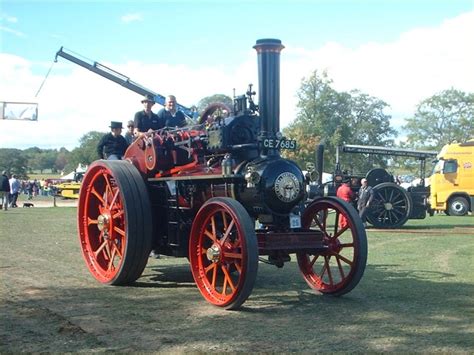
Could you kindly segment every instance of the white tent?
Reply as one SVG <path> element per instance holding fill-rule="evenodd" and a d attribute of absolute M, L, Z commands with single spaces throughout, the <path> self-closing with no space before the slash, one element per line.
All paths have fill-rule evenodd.
<path fill-rule="evenodd" d="M 83 166 L 83 165 L 79 163 L 76 169 L 73 171 L 65 175 L 61 176 L 62 177 L 58 179 L 61 180 L 67 180 L 72 181 L 70 180 L 75 180 L 76 176 L 77 173 L 81 173 L 84 174 L 87 169 L 87 166 Z"/>

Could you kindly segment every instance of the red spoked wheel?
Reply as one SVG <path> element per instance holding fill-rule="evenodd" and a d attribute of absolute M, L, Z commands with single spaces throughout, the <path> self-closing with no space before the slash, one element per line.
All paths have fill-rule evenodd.
<path fill-rule="evenodd" d="M 258 266 L 258 253 L 257 242 L 254 227 L 254 223 L 242 205 L 238 202 L 230 198 L 212 198 L 205 203 L 197 213 L 192 226 L 189 247 L 189 254 L 192 273 L 197 286 L 204 298 L 212 304 L 227 309 L 236 309 L 244 303 L 252 291 L 256 278 Z"/>
<path fill-rule="evenodd" d="M 101 160 L 93 163 L 87 171 L 82 182 L 78 206 L 78 226 L 80 243 L 83 257 L 90 272 L 99 282 L 115 285 L 125 284 L 135 281 L 142 273 L 146 265 L 151 248 L 152 233 L 151 220 L 151 209 L 146 186 L 137 169 L 130 163 L 126 161 L 111 161 Z"/>
<path fill-rule="evenodd" d="M 297 253 L 298 264 L 304 278 L 310 287 L 322 293 L 340 296 L 352 290 L 359 282 L 364 272 L 367 260 L 367 239 L 365 229 L 361 220 L 353 206 L 342 200 L 330 197 L 313 200 L 305 210 L 302 217 L 302 224 L 303 228 L 320 230 L 323 234 L 323 242 L 327 249 L 319 253 Z M 341 219 L 346 219 L 346 224 L 341 228 Z"/>

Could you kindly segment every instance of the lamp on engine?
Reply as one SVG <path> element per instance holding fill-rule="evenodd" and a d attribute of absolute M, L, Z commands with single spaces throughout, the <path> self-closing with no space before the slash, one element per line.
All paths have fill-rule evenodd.
<path fill-rule="evenodd" d="M 101 282 L 114 285 L 131 283 L 139 278 L 147 263 L 150 250 L 166 255 L 189 258 L 192 273 L 198 289 L 206 300 L 214 305 L 228 309 L 236 309 L 246 301 L 252 291 L 260 261 L 281 267 L 295 256 L 302 275 L 310 287 L 323 294 L 340 295 L 347 293 L 357 285 L 365 269 L 367 250 L 365 229 L 355 209 L 343 201 L 332 197 L 319 198 L 306 205 L 306 179 L 297 164 L 280 156 L 280 149 L 296 149 L 296 142 L 282 136 L 279 131 L 280 91 L 280 53 L 284 47 L 278 39 L 261 39 L 254 45 L 258 58 L 258 107 L 254 102 L 252 88 L 244 95 L 235 98 L 233 111 L 226 117 L 220 117 L 205 125 L 208 109 L 201 119 L 200 125 L 173 130 L 164 129 L 148 133 L 134 142 L 126 152 L 124 161 L 96 161 L 89 168 L 83 180 L 78 207 L 78 225 L 83 257 L 92 275 Z M 342 217 L 348 221 L 342 228 L 339 222 Z"/>

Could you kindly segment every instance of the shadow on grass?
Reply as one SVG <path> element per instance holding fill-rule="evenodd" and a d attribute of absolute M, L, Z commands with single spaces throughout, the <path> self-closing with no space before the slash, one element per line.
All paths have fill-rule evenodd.
<path fill-rule="evenodd" d="M 143 276 L 131 287 L 109 287 L 100 285 L 88 288 L 48 286 L 33 295 L 9 300 L 10 312 L 2 312 L 3 325 L 0 350 L 5 351 L 150 351 L 226 351 L 305 352 L 372 351 L 419 352 L 424 351 L 471 352 L 474 347 L 472 317 L 474 285 L 455 281 L 457 276 L 446 272 L 401 270 L 399 265 L 369 265 L 361 282 L 351 293 L 339 298 L 317 294 L 310 290 L 300 275 L 296 263 L 291 263 L 280 269 L 261 263 L 254 290 L 240 311 L 230 312 L 210 305 L 204 301 L 194 284 L 188 265 L 147 267 Z"/>

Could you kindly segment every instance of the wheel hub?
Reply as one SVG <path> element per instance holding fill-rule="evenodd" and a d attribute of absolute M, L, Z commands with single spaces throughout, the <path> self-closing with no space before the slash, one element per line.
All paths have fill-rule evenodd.
<path fill-rule="evenodd" d="M 109 220 L 109 216 L 108 216 L 104 214 L 100 214 L 97 220 L 98 224 L 98 229 L 101 231 L 105 230 L 106 231 L 108 230 Z"/>
<path fill-rule="evenodd" d="M 388 202 L 384 204 L 385 210 L 392 210 L 393 208 L 393 207 L 392 203 Z"/>
<path fill-rule="evenodd" d="M 221 251 L 220 247 L 216 244 L 214 244 L 207 250 L 206 255 L 209 261 L 216 263 L 220 260 Z"/>

